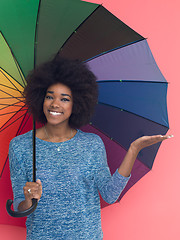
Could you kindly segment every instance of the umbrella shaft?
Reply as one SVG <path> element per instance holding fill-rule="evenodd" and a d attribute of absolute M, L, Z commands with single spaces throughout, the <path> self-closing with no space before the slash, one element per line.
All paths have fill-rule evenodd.
<path fill-rule="evenodd" d="M 33 182 L 36 182 L 36 124 L 34 118 L 33 121 Z"/>

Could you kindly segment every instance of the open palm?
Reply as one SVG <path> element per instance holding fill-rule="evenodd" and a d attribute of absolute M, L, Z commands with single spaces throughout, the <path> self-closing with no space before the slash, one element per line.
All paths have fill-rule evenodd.
<path fill-rule="evenodd" d="M 135 147 L 138 151 L 142 150 L 142 149 L 157 143 L 165 140 L 166 139 L 173 137 L 173 135 L 163 135 L 165 136 L 159 135 L 155 135 L 153 136 L 144 136 L 137 139 L 132 143 L 133 147 Z"/>

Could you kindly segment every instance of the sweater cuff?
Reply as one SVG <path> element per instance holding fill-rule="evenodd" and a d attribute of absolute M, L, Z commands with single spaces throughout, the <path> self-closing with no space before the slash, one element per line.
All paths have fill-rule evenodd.
<path fill-rule="evenodd" d="M 130 176 L 126 177 L 122 176 L 118 171 L 118 169 L 117 169 L 114 174 L 113 174 L 115 178 L 117 178 L 120 182 L 125 184 L 126 185 L 129 180 L 131 176 L 131 173 Z"/>

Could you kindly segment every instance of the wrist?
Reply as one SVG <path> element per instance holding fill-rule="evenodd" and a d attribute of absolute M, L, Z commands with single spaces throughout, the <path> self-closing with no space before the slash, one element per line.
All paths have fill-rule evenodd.
<path fill-rule="evenodd" d="M 139 155 L 137 154 L 140 152 L 141 148 L 137 146 L 138 145 L 134 142 L 132 142 L 129 148 L 130 151 L 134 153 L 133 154 Z"/>
<path fill-rule="evenodd" d="M 24 204 L 26 208 L 30 208 L 32 205 L 32 199 L 25 199 Z"/>
<path fill-rule="evenodd" d="M 19 204 L 18 209 L 19 211 L 23 211 L 29 209 L 32 205 L 32 201 L 30 200 L 25 200 L 23 201 Z"/>

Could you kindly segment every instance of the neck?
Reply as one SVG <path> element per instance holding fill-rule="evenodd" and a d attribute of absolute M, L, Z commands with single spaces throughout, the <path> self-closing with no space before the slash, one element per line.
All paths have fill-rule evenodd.
<path fill-rule="evenodd" d="M 65 127 L 59 126 L 55 126 L 49 125 L 48 123 L 44 126 L 45 130 L 45 134 L 48 135 L 45 137 L 49 138 L 50 141 L 57 142 L 60 140 L 64 140 L 69 138 L 69 139 L 71 138 L 73 134 L 73 130 L 69 125 Z"/>

